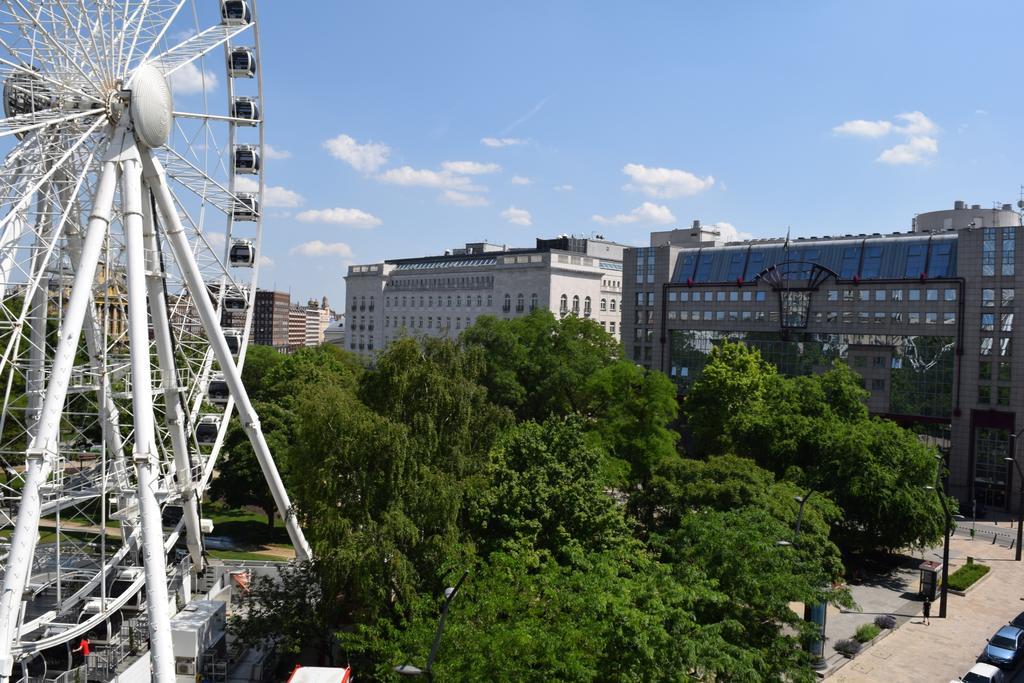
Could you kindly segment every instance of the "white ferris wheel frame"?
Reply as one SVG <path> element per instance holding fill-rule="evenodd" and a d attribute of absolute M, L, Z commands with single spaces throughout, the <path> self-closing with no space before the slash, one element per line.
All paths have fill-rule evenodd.
<path fill-rule="evenodd" d="M 228 115 L 173 111 L 173 132 L 186 140 L 189 155 L 168 146 L 147 147 L 145 126 L 132 107 L 131 77 L 149 64 L 167 78 L 221 47 L 229 63 L 234 36 L 250 31 L 254 55 L 259 159 L 264 159 L 264 106 L 259 29 L 254 0 L 246 0 L 252 14 L 247 24 L 225 22 L 184 37 L 168 49 L 159 49 L 180 11 L 201 0 L 108 0 L 88 10 L 89 0 L 3 0 L 0 19 L 18 17 L 22 35 L 11 38 L 0 30 L 0 77 L 29 94 L 30 110 L 0 120 L 0 136 L 19 140 L 0 168 L 0 208 L 10 207 L 0 219 L 0 287 L 5 291 L 15 274 L 24 280 L 20 310 L 12 316 L 8 341 L 0 348 L 0 386 L 7 409 L 18 364 L 24 365 L 27 445 L 16 506 L 0 596 L 0 682 L 9 682 L 15 661 L 85 635 L 145 587 L 153 680 L 174 681 L 175 669 L 170 637 L 167 554 L 185 530 L 188 552 L 186 570 L 195 576 L 205 568 L 198 506 L 212 477 L 233 409 L 237 409 L 299 559 L 311 556 L 240 376 L 252 323 L 260 261 L 265 175 L 259 168 L 252 245 L 255 255 L 247 290 L 233 273 L 230 257 L 234 237 L 237 169 L 233 166 L 239 126 L 254 122 L 234 118 L 235 80 L 227 69 Z M 61 595 L 61 511 L 98 498 L 104 544 L 108 494 L 117 492 L 123 541 L 72 595 Z M 62 431 L 83 336 L 96 396 L 94 409 L 103 444 L 101 465 L 88 482 L 68 466 Z M 41 517 L 56 514 L 56 610 L 27 620 L 24 602 L 38 548 Z M 172 259 L 184 298 L 197 314 L 202 361 L 183 385 L 167 283 L 164 257 Z M 181 124 L 182 120 L 226 123 L 229 160 L 224 183 L 208 173 Z M 129 358 L 115 368 L 109 356 L 109 294 L 115 265 L 123 269 Z M 199 452 L 194 434 L 216 366 L 230 391 L 209 453 Z M 228 291 L 245 292 L 246 304 L 236 362 L 220 324 Z M 218 259 L 205 229 L 207 210 L 222 210 L 226 223 L 223 254 Z M 83 604 L 99 590 L 99 610 L 76 624 L 58 624 L 56 617 Z M 183 517 L 169 534 L 164 533 L 160 506 L 170 500 L 180 501 Z M 129 572 L 130 585 L 116 597 L 106 595 L 109 577 L 141 565 L 141 571 Z M 116 384 L 130 390 L 130 436 L 125 436 L 124 399 L 118 407 Z M 58 307 L 59 328 L 51 352 L 46 325 L 53 305 Z M 198 216 L 172 188 L 170 181 L 198 196 Z M 37 91 L 64 96 L 56 107 L 36 107 Z M 88 204 L 88 225 L 80 226 L 84 202 Z M 113 224 L 120 224 L 117 260 Z M 158 15 L 154 25 L 143 28 L 150 12 Z M 55 148 L 41 163 L 34 153 Z M 76 164 L 83 170 L 73 178 L 66 172 Z M 9 415 L 0 416 L 0 440 Z M 31 257 L 17 260 L 26 243 Z M 202 71 L 204 103 L 207 96 L 206 71 Z M 52 72 L 25 65 L 51 65 Z M 35 226 L 30 222 L 35 197 Z"/>

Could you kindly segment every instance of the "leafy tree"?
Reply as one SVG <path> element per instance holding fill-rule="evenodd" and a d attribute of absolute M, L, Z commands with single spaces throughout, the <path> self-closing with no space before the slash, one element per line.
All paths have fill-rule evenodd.
<path fill-rule="evenodd" d="M 938 464 L 933 450 L 923 445 L 914 435 L 890 422 L 869 417 L 864 403 L 867 393 L 861 388 L 858 376 L 841 363 L 822 375 L 791 377 L 780 376 L 758 358 L 757 352 L 735 344 L 726 344 L 713 351 L 706 369 L 686 399 L 685 409 L 700 449 L 712 454 L 734 452 L 803 487 L 826 494 L 839 505 L 843 515 L 834 528 L 833 538 L 846 550 L 891 549 L 934 542 L 941 538 L 942 516 L 937 500 L 923 488 L 934 483 Z"/>
<path fill-rule="evenodd" d="M 276 505 L 248 437 L 237 418 L 233 418 L 226 434 L 217 476 L 211 483 L 209 496 L 216 500 L 222 500 L 229 506 L 239 508 L 249 506 L 259 507 L 267 517 L 267 526 L 272 529 L 275 523 Z M 290 467 L 289 451 L 291 447 L 294 415 L 277 403 L 254 403 L 254 407 L 261 418 L 261 425 L 269 447 L 282 478 L 288 478 Z"/>
<path fill-rule="evenodd" d="M 513 427 L 493 450 L 487 476 L 489 485 L 477 501 L 473 513 L 473 532 L 484 553 L 519 545 L 547 552 L 561 562 L 574 562 L 586 552 L 604 550 L 621 545 L 632 538 L 622 510 L 605 494 L 597 477 L 600 454 L 586 445 L 578 418 L 563 420 L 551 418 L 542 425 L 530 422 Z"/>
<path fill-rule="evenodd" d="M 480 382 L 487 388 L 490 400 L 513 410 L 518 419 L 542 421 L 550 415 L 567 415 L 573 412 L 587 413 L 585 388 L 590 378 L 599 370 L 621 358 L 621 345 L 594 321 L 573 316 L 557 319 L 550 311 L 538 309 L 525 316 L 506 321 L 485 315 L 463 333 L 460 343 L 467 348 L 479 347 L 482 351 L 485 365 Z"/>

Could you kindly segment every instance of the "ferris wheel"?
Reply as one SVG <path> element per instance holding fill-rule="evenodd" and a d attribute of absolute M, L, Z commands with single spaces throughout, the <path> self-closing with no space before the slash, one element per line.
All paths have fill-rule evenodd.
<path fill-rule="evenodd" d="M 175 671 L 169 625 L 175 602 L 171 594 L 204 570 L 202 496 L 214 471 L 231 414 L 237 408 L 300 559 L 310 554 L 239 376 L 253 315 L 262 231 L 264 135 L 259 35 L 254 0 L 1 0 L 0 5 L 0 79 L 4 117 L 0 122 L 0 431 L 0 569 L 0 682 L 31 676 L 33 663 L 69 658 L 73 642 L 110 627 L 133 604 L 146 615 L 153 680 L 174 681 Z"/>

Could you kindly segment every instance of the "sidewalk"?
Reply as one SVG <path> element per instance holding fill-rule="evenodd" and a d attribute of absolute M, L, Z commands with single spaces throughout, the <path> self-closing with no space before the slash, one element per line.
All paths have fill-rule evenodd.
<path fill-rule="evenodd" d="M 844 682 L 891 681 L 931 683 L 954 680 L 968 671 L 976 660 L 989 636 L 1024 609 L 1024 562 L 1015 562 L 1013 550 L 987 539 L 956 536 L 951 541 L 950 572 L 963 565 L 968 555 L 991 567 L 990 575 L 965 596 L 948 595 L 947 619 L 936 619 L 939 608 L 938 599 L 933 606 L 931 626 L 924 626 L 919 617 L 904 618 L 896 630 L 854 659 L 836 670 L 835 665 L 842 662 L 830 656 L 831 681 Z M 905 614 L 920 615 L 920 601 L 903 602 Z M 896 600 L 901 586 L 893 584 L 890 600 Z M 870 620 L 865 606 L 865 613 L 855 620 L 858 624 Z M 829 620 L 847 617 L 830 609 Z M 831 649 L 833 629 L 829 629 L 828 655 L 835 655 Z M 924 553 L 928 559 L 934 559 L 934 548 Z M 916 571 L 910 589 L 916 591 Z"/>

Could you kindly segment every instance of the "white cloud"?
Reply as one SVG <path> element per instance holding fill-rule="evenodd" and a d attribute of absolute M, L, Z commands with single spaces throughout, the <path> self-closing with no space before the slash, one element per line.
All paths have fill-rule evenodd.
<path fill-rule="evenodd" d="M 263 203 L 266 208 L 294 208 L 303 204 L 304 198 L 298 193 L 281 186 L 267 186 L 264 189 Z M 235 190 L 241 192 L 256 192 L 259 188 L 259 183 L 251 178 L 238 176 L 235 181 Z"/>
<path fill-rule="evenodd" d="M 225 234 L 222 232 L 204 232 L 207 241 L 214 250 L 219 252 L 223 250 L 226 240 Z"/>
<path fill-rule="evenodd" d="M 560 192 L 570 192 L 574 190 L 573 185 L 569 184 L 563 184 L 554 187 L 553 190 Z"/>
<path fill-rule="evenodd" d="M 363 173 L 374 173 L 387 162 L 391 150 L 386 144 L 371 142 L 361 144 L 347 134 L 341 134 L 336 137 L 327 140 L 322 144 L 332 156 L 349 164 L 356 170 Z"/>
<path fill-rule="evenodd" d="M 297 221 L 309 223 L 324 223 L 345 225 L 357 228 L 371 228 L 379 225 L 383 222 L 375 216 L 359 209 L 347 208 L 329 208 L 303 211 L 296 215 Z"/>
<path fill-rule="evenodd" d="M 927 136 L 912 137 L 907 143 L 896 145 L 883 151 L 876 160 L 882 163 L 893 165 L 909 165 L 926 163 L 934 158 L 938 152 L 938 144 L 936 139 Z"/>
<path fill-rule="evenodd" d="M 875 138 L 882 137 L 889 134 L 894 128 L 892 122 L 883 120 L 873 121 L 859 119 L 845 122 L 833 128 L 833 132 L 837 134 L 871 138 Z"/>
<path fill-rule="evenodd" d="M 302 243 L 292 248 L 289 253 L 293 255 L 313 256 L 314 257 L 334 255 L 345 259 L 352 258 L 353 254 L 351 247 L 347 244 L 342 242 L 332 243 L 325 243 L 319 240 Z"/>
<path fill-rule="evenodd" d="M 618 214 L 612 217 L 606 217 L 597 215 L 592 216 L 592 220 L 602 225 L 622 225 L 639 223 L 663 225 L 675 222 L 676 218 L 668 207 L 654 204 L 650 202 L 645 202 L 627 214 Z"/>
<path fill-rule="evenodd" d="M 926 136 L 935 134 L 938 130 L 938 126 L 920 111 L 914 111 L 896 115 L 896 119 L 904 122 L 904 125 L 896 128 L 897 131 L 909 136 Z"/>
<path fill-rule="evenodd" d="M 881 120 L 877 121 L 855 120 L 845 122 L 833 128 L 834 133 L 870 138 L 880 138 L 893 134 L 904 136 L 906 141 L 883 150 L 875 161 L 892 165 L 909 165 L 927 163 L 938 155 L 938 142 L 936 136 L 939 131 L 938 125 L 923 113 L 918 110 L 895 115 L 892 121 Z"/>
<path fill-rule="evenodd" d="M 641 164 L 630 163 L 625 165 L 622 170 L 625 174 L 631 178 L 631 182 L 626 184 L 623 189 L 642 192 L 652 197 L 663 198 L 670 198 L 695 195 L 708 189 L 714 185 L 715 181 L 712 176 L 701 178 L 689 172 L 683 170 L 658 167 L 647 167 Z"/>
<path fill-rule="evenodd" d="M 510 182 L 514 185 L 527 185 L 532 184 L 533 181 L 530 178 L 516 175 L 511 178 Z"/>
<path fill-rule="evenodd" d="M 273 267 L 274 261 L 269 257 L 263 255 L 259 255 L 259 266 L 262 268 L 266 268 Z"/>
<path fill-rule="evenodd" d="M 722 239 L 727 242 L 743 241 L 753 239 L 753 234 L 747 232 L 739 231 L 736 227 L 729 223 L 725 222 L 720 222 L 706 226 L 718 230 Z"/>
<path fill-rule="evenodd" d="M 286 150 L 279 150 L 268 144 L 264 144 L 264 155 L 269 159 L 288 159 L 292 157 L 291 152 Z"/>
<path fill-rule="evenodd" d="M 442 163 L 442 170 L 455 174 L 464 175 L 477 175 L 495 173 L 501 171 L 501 166 L 494 163 L 483 163 L 471 161 L 446 161 Z"/>
<path fill-rule="evenodd" d="M 417 186 L 421 187 L 457 189 L 465 191 L 478 191 L 483 188 L 473 186 L 469 178 L 455 174 L 448 170 L 438 171 L 427 169 L 415 169 L 409 166 L 403 166 L 398 168 L 390 169 L 377 176 L 378 181 L 405 186 Z"/>
<path fill-rule="evenodd" d="M 501 217 L 512 223 L 517 225 L 528 226 L 532 225 L 532 217 L 529 211 L 512 206 L 500 213 Z"/>
<path fill-rule="evenodd" d="M 485 137 L 481 139 L 481 143 L 486 146 L 494 148 L 525 144 L 527 140 L 507 137 L 503 138 Z"/>
<path fill-rule="evenodd" d="M 485 197 L 452 190 L 445 190 L 439 197 L 440 202 L 447 204 L 464 207 L 478 207 L 487 206 L 491 203 Z"/>
<path fill-rule="evenodd" d="M 172 73 L 170 77 L 170 85 L 172 92 L 176 95 L 189 95 L 201 93 L 205 90 L 210 91 L 216 88 L 219 80 L 214 72 L 207 70 L 200 71 L 194 62 L 189 62 Z"/>

